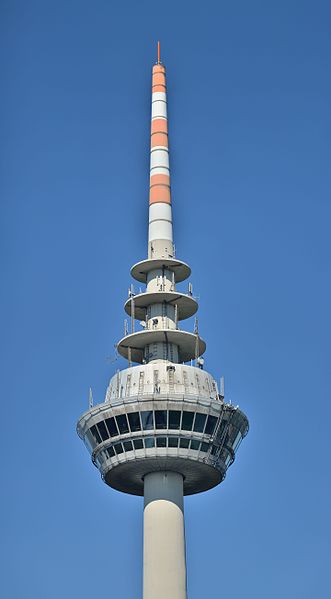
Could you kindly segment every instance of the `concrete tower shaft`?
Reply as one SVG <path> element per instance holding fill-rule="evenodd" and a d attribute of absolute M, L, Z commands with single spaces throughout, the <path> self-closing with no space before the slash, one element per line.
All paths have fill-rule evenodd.
<path fill-rule="evenodd" d="M 144 481 L 144 560 L 143 599 L 186 599 L 186 566 L 184 520 L 183 481 L 183 476 L 176 472 L 154 472 L 145 476 Z"/>

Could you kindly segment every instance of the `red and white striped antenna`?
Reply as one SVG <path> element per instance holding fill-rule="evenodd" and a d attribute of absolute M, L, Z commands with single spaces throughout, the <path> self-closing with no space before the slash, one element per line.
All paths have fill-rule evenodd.
<path fill-rule="evenodd" d="M 152 76 L 152 96 L 150 174 L 149 213 L 149 258 L 173 257 L 174 253 L 170 183 L 168 128 L 166 82 L 166 68 L 161 62 L 161 53 L 160 40 L 157 44 L 157 64 L 153 65 Z"/>

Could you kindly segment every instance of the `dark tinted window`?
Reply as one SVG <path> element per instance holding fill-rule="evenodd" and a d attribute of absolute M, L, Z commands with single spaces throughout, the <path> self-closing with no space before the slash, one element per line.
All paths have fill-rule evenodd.
<path fill-rule="evenodd" d="M 181 413 L 180 411 L 176 411 L 170 410 L 169 413 L 169 429 L 173 429 L 178 430 L 180 427 L 180 421 Z"/>
<path fill-rule="evenodd" d="M 193 450 L 199 450 L 200 442 L 196 440 L 192 439 L 194 440 L 191 440 L 191 443 L 190 448 Z"/>
<path fill-rule="evenodd" d="M 128 413 L 128 418 L 130 426 L 132 432 L 141 430 L 140 420 L 139 416 L 139 412 Z"/>
<path fill-rule="evenodd" d="M 223 420 L 220 425 L 218 432 L 218 437 L 221 438 L 223 437 L 225 428 L 228 426 L 228 422 L 227 420 Z"/>
<path fill-rule="evenodd" d="M 211 450 L 211 454 L 214 455 L 215 455 L 218 449 L 218 447 L 214 445 L 213 446 Z"/>
<path fill-rule="evenodd" d="M 121 443 L 118 443 L 114 445 L 114 447 L 116 454 L 119 454 L 123 453 L 123 448 Z"/>
<path fill-rule="evenodd" d="M 98 444 L 102 442 L 102 439 L 100 435 L 98 430 L 97 430 L 96 426 L 92 426 L 90 430 L 90 432 L 92 435 L 96 443 Z"/>
<path fill-rule="evenodd" d="M 138 449 L 142 449 L 143 447 L 143 443 L 142 439 L 137 439 L 133 440 L 133 442 L 134 448 L 138 450 Z"/>
<path fill-rule="evenodd" d="M 178 443 L 178 438 L 170 437 L 168 440 L 168 447 L 176 447 L 177 449 Z"/>
<path fill-rule="evenodd" d="M 133 447 L 132 446 L 132 442 L 130 441 L 124 441 L 123 444 L 124 450 L 127 452 L 132 451 Z"/>
<path fill-rule="evenodd" d="M 95 440 L 90 430 L 88 430 L 86 434 L 85 439 L 84 441 L 90 452 L 95 445 Z"/>
<path fill-rule="evenodd" d="M 105 457 L 104 452 L 99 452 L 95 459 L 95 461 L 97 465 L 99 468 L 101 467 L 103 463 L 106 458 L 106 455 Z"/>
<path fill-rule="evenodd" d="M 123 415 L 116 416 L 116 419 L 119 430 L 121 434 L 123 434 L 129 432 L 129 429 L 127 419 L 125 414 L 121 414 Z"/>
<path fill-rule="evenodd" d="M 166 437 L 157 437 L 156 439 L 156 443 L 157 447 L 166 447 Z"/>
<path fill-rule="evenodd" d="M 113 457 L 115 453 L 113 447 L 109 447 L 107 450 L 108 457 L 111 458 Z"/>
<path fill-rule="evenodd" d="M 180 441 L 180 447 L 183 448 L 188 448 L 189 444 L 189 439 L 181 438 Z"/>
<path fill-rule="evenodd" d="M 232 446 L 233 450 L 236 451 L 240 445 L 242 440 L 242 436 L 240 432 L 239 431 L 238 435 L 235 440 Z"/>
<path fill-rule="evenodd" d="M 154 437 L 146 437 L 144 441 L 145 441 L 145 448 L 150 448 L 154 447 L 155 443 L 155 441 Z"/>
<path fill-rule="evenodd" d="M 149 411 L 142 411 L 141 414 L 142 426 L 144 430 L 151 430 L 154 428 L 153 419 L 153 412 Z"/>
<path fill-rule="evenodd" d="M 103 440 L 105 441 L 109 439 L 109 435 L 105 425 L 104 421 L 100 421 L 97 426 L 100 434 Z"/>
<path fill-rule="evenodd" d="M 166 429 L 167 427 L 167 411 L 165 410 L 156 410 L 155 413 L 155 425 L 157 429 Z"/>
<path fill-rule="evenodd" d="M 212 435 L 214 431 L 217 420 L 217 418 L 209 415 L 207 421 L 205 430 L 205 434 L 207 434 Z"/>
<path fill-rule="evenodd" d="M 205 442 L 203 442 L 202 441 L 200 450 L 204 452 L 207 452 L 209 448 L 209 444 Z"/>
<path fill-rule="evenodd" d="M 206 415 L 205 414 L 197 413 L 196 414 L 194 425 L 194 431 L 199 432 L 203 432 L 206 419 Z"/>
<path fill-rule="evenodd" d="M 116 425 L 115 420 L 112 416 L 112 418 L 108 418 L 105 422 L 109 431 L 110 435 L 113 437 L 118 435 L 118 431 Z"/>
<path fill-rule="evenodd" d="M 193 420 L 194 416 L 194 412 L 185 412 L 184 410 L 182 417 L 182 423 L 181 428 L 184 430 L 191 430 L 192 428 Z"/>

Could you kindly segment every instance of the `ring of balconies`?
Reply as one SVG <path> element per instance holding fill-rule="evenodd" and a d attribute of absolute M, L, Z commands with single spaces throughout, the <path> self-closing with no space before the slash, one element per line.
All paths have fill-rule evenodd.
<path fill-rule="evenodd" d="M 191 405 L 183 409 L 183 403 L 162 401 L 154 402 L 135 401 L 128 406 L 117 406 L 115 410 L 110 410 L 101 405 L 93 409 L 83 416 L 78 425 L 78 432 L 92 455 L 92 460 L 99 469 L 106 483 L 113 487 L 126 492 L 136 494 L 143 494 L 143 476 L 149 472 L 161 469 L 181 471 L 184 477 L 184 493 L 190 494 L 211 488 L 223 480 L 227 469 L 233 463 L 235 453 L 243 437 L 248 433 L 248 419 L 239 409 L 229 405 L 210 402 L 217 408 L 218 416 Z"/>

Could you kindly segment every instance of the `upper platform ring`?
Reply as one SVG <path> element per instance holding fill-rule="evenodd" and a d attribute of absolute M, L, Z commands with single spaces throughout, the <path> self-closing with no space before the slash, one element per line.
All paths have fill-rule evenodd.
<path fill-rule="evenodd" d="M 142 283 L 146 283 L 148 273 L 152 271 L 164 268 L 175 273 L 175 279 L 176 283 L 181 282 L 188 278 L 191 273 L 191 269 L 185 262 L 172 258 L 162 258 L 160 259 L 146 259 L 135 264 L 131 269 L 131 276 L 138 281 Z"/>

